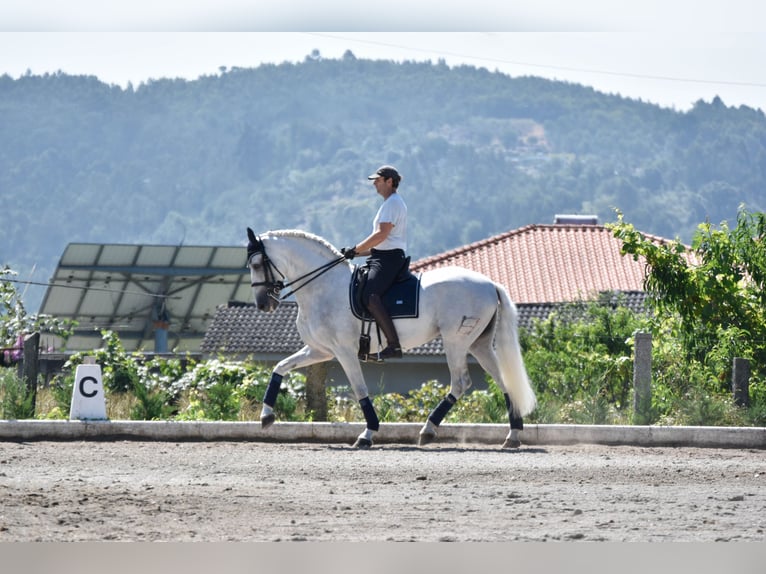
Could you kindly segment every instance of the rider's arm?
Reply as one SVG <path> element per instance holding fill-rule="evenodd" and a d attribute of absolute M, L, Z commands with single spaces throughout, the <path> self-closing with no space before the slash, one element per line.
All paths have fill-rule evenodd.
<path fill-rule="evenodd" d="M 370 250 L 384 241 L 389 235 L 394 227 L 394 224 L 390 222 L 380 222 L 377 227 L 378 228 L 360 243 L 356 244 L 355 249 L 358 256 L 365 256 L 369 255 Z"/>

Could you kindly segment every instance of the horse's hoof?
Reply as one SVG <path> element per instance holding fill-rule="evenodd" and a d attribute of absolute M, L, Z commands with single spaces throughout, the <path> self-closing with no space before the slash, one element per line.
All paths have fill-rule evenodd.
<path fill-rule="evenodd" d="M 369 439 L 361 437 L 359 437 L 355 442 L 353 445 L 354 448 L 361 449 L 369 449 L 372 445 L 372 441 Z"/>
<path fill-rule="evenodd" d="M 512 449 L 519 448 L 521 445 L 521 441 L 517 439 L 513 439 L 507 438 L 504 442 L 502 446 L 503 449 Z"/>
<path fill-rule="evenodd" d="M 419 443 L 418 441 L 419 446 L 424 446 L 429 444 L 435 441 L 436 437 L 436 433 L 421 433 L 419 436 Z"/>
<path fill-rule="evenodd" d="M 271 413 L 262 417 L 261 420 L 262 429 L 266 429 L 274 423 L 276 419 L 275 414 Z"/>

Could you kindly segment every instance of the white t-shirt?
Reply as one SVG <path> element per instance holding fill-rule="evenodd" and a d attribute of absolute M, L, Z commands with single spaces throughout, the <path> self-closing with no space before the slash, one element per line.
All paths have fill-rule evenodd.
<path fill-rule="evenodd" d="M 373 232 L 377 231 L 379 223 L 393 223 L 393 228 L 388 236 L 385 240 L 375 247 L 375 249 L 382 250 L 401 249 L 406 252 L 407 246 L 407 208 L 405 203 L 401 196 L 397 193 L 392 193 L 383 203 L 380 207 L 373 221 Z"/>

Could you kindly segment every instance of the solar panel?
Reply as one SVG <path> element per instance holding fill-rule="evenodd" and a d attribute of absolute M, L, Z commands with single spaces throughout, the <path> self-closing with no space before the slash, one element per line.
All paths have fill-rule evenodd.
<path fill-rule="evenodd" d="M 206 330 L 218 306 L 232 300 L 248 300 L 252 298 L 249 277 L 245 264 L 245 248 L 232 246 L 182 246 L 72 243 L 66 247 L 47 289 L 39 313 L 79 322 L 75 332 L 66 345 L 67 351 L 84 351 L 100 347 L 101 330 L 111 330 L 117 332 L 127 351 L 145 351 L 166 352 L 170 350 L 198 352 Z"/>

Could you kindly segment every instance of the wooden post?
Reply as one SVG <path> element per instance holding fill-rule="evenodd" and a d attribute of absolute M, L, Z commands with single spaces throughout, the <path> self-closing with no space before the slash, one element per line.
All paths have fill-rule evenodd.
<path fill-rule="evenodd" d="M 634 423 L 641 425 L 651 424 L 651 392 L 652 346 L 652 338 L 651 333 L 635 332 L 634 366 Z"/>
<path fill-rule="evenodd" d="M 733 398 L 736 405 L 740 407 L 749 407 L 749 392 L 750 362 L 744 358 L 734 358 L 733 362 L 732 381 Z"/>
<path fill-rule="evenodd" d="M 23 351 L 23 357 L 21 367 L 21 380 L 25 382 L 28 393 L 31 393 L 31 409 L 34 416 L 36 404 L 36 394 L 37 382 L 39 371 L 39 362 L 38 364 L 40 333 L 34 333 L 24 338 Z"/>
<path fill-rule="evenodd" d="M 328 362 L 323 362 L 309 366 L 307 370 L 306 383 L 307 410 L 313 414 L 313 421 L 327 421 L 328 415 L 328 410 L 326 392 L 326 381 L 328 370 Z"/>

